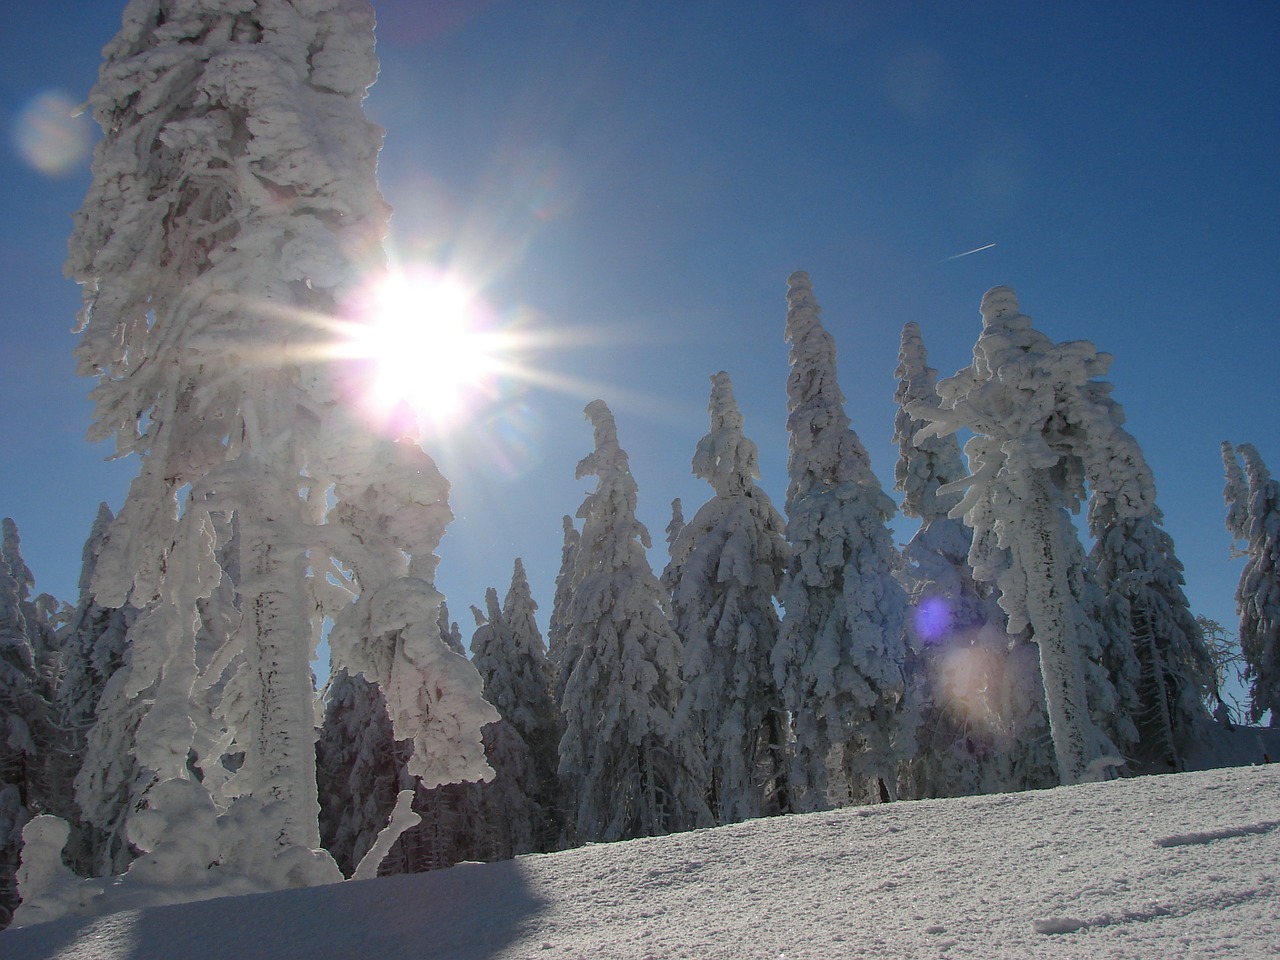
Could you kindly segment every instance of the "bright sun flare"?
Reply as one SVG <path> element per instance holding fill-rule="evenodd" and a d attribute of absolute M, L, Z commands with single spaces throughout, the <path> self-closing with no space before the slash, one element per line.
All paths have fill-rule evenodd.
<path fill-rule="evenodd" d="M 389 420 L 411 413 L 420 426 L 429 424 L 438 429 L 458 424 L 469 404 L 502 369 L 503 335 L 492 328 L 492 320 L 480 298 L 454 277 L 432 274 L 396 274 L 385 279 L 371 294 L 361 322 L 352 325 L 348 356 L 367 362 L 366 402 L 380 419 Z"/>

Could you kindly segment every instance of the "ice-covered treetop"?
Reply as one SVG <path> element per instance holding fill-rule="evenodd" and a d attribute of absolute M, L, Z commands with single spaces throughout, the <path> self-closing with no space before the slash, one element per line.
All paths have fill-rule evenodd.
<path fill-rule="evenodd" d="M 593 425 L 595 450 L 577 464 L 576 478 L 580 479 L 595 474 L 599 479 L 597 490 L 586 497 L 576 516 L 588 521 L 594 516 L 601 520 L 607 515 L 617 518 L 613 525 L 623 538 L 637 535 L 646 549 L 652 544 L 648 530 L 635 517 L 637 502 L 637 487 L 628 467 L 628 456 L 618 443 L 616 424 L 610 409 L 602 399 L 590 401 L 583 412 Z"/>
<path fill-rule="evenodd" d="M 533 612 L 539 608 L 534 600 L 528 583 L 527 574 L 521 558 L 515 558 L 513 565 L 513 573 L 506 597 L 503 604 L 504 614 L 509 615 L 507 608 L 518 609 L 522 615 L 527 612 L 531 617 Z"/>
<path fill-rule="evenodd" d="M 760 476 L 757 447 L 742 431 L 743 419 L 735 399 L 729 374 L 722 371 L 711 376 L 712 387 L 708 407 L 710 422 L 709 432 L 699 441 L 692 462 L 694 476 L 707 480 L 719 496 L 729 496 L 747 491 Z"/>
<path fill-rule="evenodd" d="M 628 456 L 619 446 L 615 419 L 604 400 L 597 399 L 590 402 L 584 409 L 585 417 L 592 423 L 595 447 L 592 453 L 582 459 L 577 466 L 575 478 L 580 479 L 593 474 L 603 479 L 610 474 L 628 472 Z"/>
<path fill-rule="evenodd" d="M 1153 478 L 1137 443 L 1123 428 L 1123 409 L 1110 397 L 1111 383 L 1093 379 L 1106 373 L 1113 358 L 1087 341 L 1054 342 L 1033 327 L 1031 319 L 1021 312 L 1013 289 L 1003 285 L 989 290 L 982 299 L 983 330 L 975 346 L 973 365 L 938 383 L 940 409 L 918 400 L 909 405 L 911 416 L 932 422 L 916 439 L 967 427 L 976 434 L 967 447 L 974 475 L 990 475 L 998 469 L 1015 475 L 1027 470 L 1055 470 L 1055 481 L 1071 503 L 1083 500 L 1086 479 L 1093 491 L 1096 507 L 1127 516 L 1150 514 L 1155 505 Z"/>
<path fill-rule="evenodd" d="M 94 178 L 75 223 L 66 269 L 83 287 L 82 337 L 77 352 L 80 373 L 100 376 L 93 438 L 115 437 L 121 454 L 150 449 L 156 421 L 172 434 L 177 414 L 208 424 L 208 437 L 186 437 L 173 466 L 184 480 L 207 468 L 224 433 L 235 435 L 238 408 L 263 399 L 226 371 L 241 367 L 274 376 L 262 356 L 296 346 L 300 355 L 320 333 L 313 323 L 281 324 L 282 310 L 329 311 L 338 292 L 384 262 L 380 244 L 389 211 L 377 192 L 375 169 L 382 131 L 365 117 L 360 102 L 377 73 L 371 8 L 362 0 L 130 0 L 88 102 L 106 135 L 95 149 Z"/>
<path fill-rule="evenodd" d="M 1250 443 L 1242 443 L 1235 448 L 1244 462 L 1246 475 L 1251 493 L 1259 489 L 1271 481 L 1271 476 L 1260 454 L 1254 445 Z"/>
<path fill-rule="evenodd" d="M 666 529 L 666 541 L 669 548 L 673 547 L 685 525 L 685 520 L 683 514 L 681 498 L 677 497 L 671 501 L 671 518 Z"/>
<path fill-rule="evenodd" d="M 1274 528 L 1264 535 L 1264 525 L 1274 525 L 1280 522 L 1280 485 L 1273 479 L 1255 446 L 1249 443 L 1237 445 L 1237 450 L 1244 461 L 1246 478 L 1248 482 L 1248 515 L 1246 537 L 1257 542 L 1266 542 L 1268 534 L 1273 542 L 1279 533 Z"/>
<path fill-rule="evenodd" d="M 901 508 L 904 514 L 915 517 L 945 516 L 959 501 L 959 494 L 938 495 L 938 487 L 963 479 L 967 473 L 955 436 L 918 435 L 927 423 L 909 413 L 907 408 L 917 401 L 936 408 L 941 404 L 937 392 L 937 370 L 928 366 L 926 350 L 918 323 L 908 321 L 902 332 L 898 366 L 894 373 L 900 380 L 894 397 L 899 407 L 895 419 L 895 438 L 899 445 L 900 455 L 895 467 L 895 488 L 905 493 Z"/>
<path fill-rule="evenodd" d="M 19 600 L 27 600 L 34 583 L 34 577 L 21 555 L 19 531 L 13 518 L 5 517 L 0 523 L 2 530 L 2 539 L 0 547 L 0 572 L 8 576 L 13 584 L 14 596 Z"/>
<path fill-rule="evenodd" d="M 790 347 L 790 370 L 787 383 L 789 448 L 788 469 L 790 480 L 787 496 L 788 511 L 805 496 L 849 481 L 878 486 L 871 472 L 869 458 L 858 437 L 850 428 L 850 421 L 844 410 L 844 397 L 837 383 L 835 343 L 820 321 L 821 310 L 814 296 L 809 274 L 797 270 L 788 277 L 788 309 L 784 336 Z"/>
<path fill-rule="evenodd" d="M 1248 486 L 1235 449 L 1229 441 L 1222 441 L 1221 450 L 1226 479 L 1224 497 L 1227 507 L 1226 525 L 1234 540 L 1246 540 L 1248 535 L 1248 515 L 1249 495 Z"/>

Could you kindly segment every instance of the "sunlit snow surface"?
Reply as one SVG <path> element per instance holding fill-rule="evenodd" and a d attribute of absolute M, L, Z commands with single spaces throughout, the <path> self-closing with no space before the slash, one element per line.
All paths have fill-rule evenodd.
<path fill-rule="evenodd" d="M 883 805 L 753 822 L 660 839 L 603 845 L 489 865 L 466 864 L 440 872 L 137 911 L 94 919 L 62 921 L 0 934 L 0 955 L 7 960 L 54 957 L 70 960 L 259 960 L 373 957 L 383 960 L 726 958 L 1081 958 L 1268 958 L 1280 956 L 1280 765 L 1132 779 L 1022 794 Z"/>

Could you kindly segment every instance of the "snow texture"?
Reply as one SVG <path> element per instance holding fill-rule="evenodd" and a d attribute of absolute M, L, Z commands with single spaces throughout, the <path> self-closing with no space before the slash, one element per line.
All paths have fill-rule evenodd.
<path fill-rule="evenodd" d="M 898 803 L 755 821 L 669 837 L 595 846 L 494 864 L 463 864 L 445 871 L 59 921 L 0 933 L 0 953 L 8 960 L 275 960 L 282 956 L 327 960 L 373 955 L 383 960 L 641 960 L 682 957 L 700 960 L 824 960 L 849 956 L 895 960 L 935 957 L 980 957 L 986 960 L 1043 960 L 1190 957 L 1207 960 L 1275 957 L 1280 948 L 1280 766 L 1270 766 L 1130 779 L 1010 795 Z"/>

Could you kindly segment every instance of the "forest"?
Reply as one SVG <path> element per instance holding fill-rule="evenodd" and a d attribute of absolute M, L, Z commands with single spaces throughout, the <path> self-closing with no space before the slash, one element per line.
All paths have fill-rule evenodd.
<path fill-rule="evenodd" d="M 655 571 L 619 424 L 603 398 L 585 407 L 594 438 L 575 475 L 594 486 L 563 524 L 562 563 L 544 634 L 520 559 L 503 598 L 491 587 L 467 642 L 435 584 L 438 544 L 451 518 L 448 482 L 419 443 L 366 429 L 328 355 L 334 323 L 360 324 L 361 290 L 386 271 L 387 210 L 375 178 L 381 136 L 360 105 L 377 72 L 371 10 L 336 0 L 133 1 L 89 101 L 101 130 L 91 188 L 75 220 L 67 269 L 84 290 L 77 363 L 96 382 L 92 433 L 140 466 L 118 515 L 104 505 L 86 542 L 80 595 L 74 604 L 35 594 L 14 522 L 4 521 L 0 592 L 0 925 L 95 911 L 400 873 L 852 805 L 1015 791 L 1188 768 L 1188 755 L 1232 727 L 1280 715 L 1280 490 L 1254 446 L 1223 443 L 1226 531 L 1247 557 L 1236 599 L 1248 705 L 1235 717 L 1221 692 L 1229 662 L 1219 626 L 1196 618 L 1155 495 L 1155 479 L 1105 380 L 1112 358 L 1087 341 L 1056 342 L 1037 330 L 1008 286 L 986 291 L 972 364 L 943 380 L 930 365 L 919 325 L 903 328 L 898 368 L 895 487 L 918 529 L 902 546 L 887 525 L 899 508 L 877 480 L 837 383 L 836 348 L 807 273 L 786 277 L 788 489 L 780 510 L 759 485 L 759 461 L 726 372 L 711 375 L 707 432 L 692 453 L 692 469 L 712 490 L 688 520 L 674 502 L 663 570 Z M 318 692 L 312 668 L 324 642 L 329 678 Z"/>

